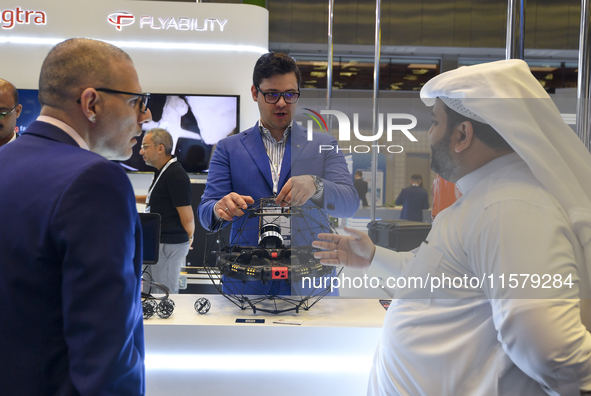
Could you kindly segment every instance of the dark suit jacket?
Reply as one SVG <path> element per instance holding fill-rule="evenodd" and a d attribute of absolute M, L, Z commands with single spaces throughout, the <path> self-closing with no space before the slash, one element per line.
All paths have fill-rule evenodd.
<path fill-rule="evenodd" d="M 140 287 L 141 263 L 141 230 L 130 181 L 120 166 L 79 147 L 72 138 L 59 128 L 43 122 L 35 122 L 14 142 L 0 148 L 0 284 L 0 303 L 3 318 L 0 322 L 0 393 L 10 395 L 138 395 L 145 394 L 144 371 L 144 343 Z"/>
<path fill-rule="evenodd" d="M 353 182 L 359 196 L 359 198 L 362 202 L 362 206 L 368 206 L 366 195 L 368 191 L 368 184 L 365 180 L 361 179 L 354 179 Z"/>

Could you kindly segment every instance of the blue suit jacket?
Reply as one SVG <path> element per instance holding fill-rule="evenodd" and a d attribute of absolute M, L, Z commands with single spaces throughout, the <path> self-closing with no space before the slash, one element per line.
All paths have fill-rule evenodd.
<path fill-rule="evenodd" d="M 72 138 L 59 128 L 43 122 L 34 122 L 20 138 L 0 149 L 0 285 L 0 303 L 3 318 L 0 323 L 0 380 L 3 395 L 140 395 L 145 393 L 144 372 L 144 344 L 141 299 L 141 228 L 130 181 L 120 166 L 79 147 Z"/>
<path fill-rule="evenodd" d="M 217 201 L 231 192 L 250 196 L 255 200 L 273 195 L 273 184 L 269 161 L 257 122 L 254 127 L 236 135 L 221 140 L 218 144 L 211 161 L 206 187 L 198 209 L 200 222 L 205 229 L 212 229 L 214 219 L 213 208 Z M 342 152 L 336 152 L 337 142 L 332 136 L 322 133 L 314 133 L 312 142 L 307 140 L 307 130 L 294 122 L 285 152 L 281 170 L 278 191 L 282 189 L 285 184 L 292 176 L 307 175 L 315 175 L 324 179 L 324 199 L 320 207 L 326 214 L 336 217 L 349 217 L 355 214 L 358 208 L 359 197 L 355 189 Z M 257 245 L 258 241 L 253 232 L 245 241 L 250 245 Z M 330 145 L 336 149 L 319 151 L 320 145 Z"/>

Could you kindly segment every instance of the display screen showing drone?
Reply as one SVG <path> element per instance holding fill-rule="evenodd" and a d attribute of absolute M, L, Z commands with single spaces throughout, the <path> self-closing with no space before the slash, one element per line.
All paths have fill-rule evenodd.
<path fill-rule="evenodd" d="M 290 208 L 282 208 L 275 204 L 275 199 L 271 197 L 257 200 L 244 211 L 244 216 L 235 218 L 230 222 L 220 222 L 214 231 L 207 235 L 205 261 L 209 276 L 217 290 L 240 308 L 271 313 L 277 313 L 310 308 L 330 292 L 330 282 L 315 282 L 329 287 L 315 287 L 303 282 L 306 278 L 323 278 L 335 276 L 334 267 L 322 265 L 314 256 L 315 249 L 311 245 L 318 233 L 336 233 L 326 215 L 316 205 L 307 205 Z M 230 239 L 224 238 L 221 231 L 231 226 Z"/>
<path fill-rule="evenodd" d="M 152 115 L 152 120 L 141 125 L 144 132 L 152 128 L 164 128 L 170 133 L 173 139 L 173 154 L 177 156 L 178 161 L 188 173 L 202 173 L 208 170 L 214 145 L 220 140 L 237 131 L 239 123 L 239 95 L 208 95 L 186 94 L 152 93 L 148 105 Z M 140 154 L 140 143 L 133 147 L 132 157 L 119 163 L 128 171 L 153 172 L 154 168 L 146 164 Z"/>
<path fill-rule="evenodd" d="M 142 131 L 157 127 L 167 129 L 173 138 L 173 152 L 177 157 L 179 162 L 188 173 L 202 173 L 208 170 L 214 145 L 220 140 L 237 131 L 239 122 L 240 96 L 236 95 L 152 93 L 148 105 L 153 118 L 150 122 L 142 124 Z M 40 114 L 41 106 L 38 100 L 38 89 L 18 89 L 19 101 L 24 107 L 16 123 L 20 132 L 24 132 L 31 122 L 35 121 Z M 140 154 L 140 144 L 136 144 L 132 149 L 132 156 L 126 161 L 116 161 L 129 172 L 153 172 L 154 168 L 146 164 Z"/>

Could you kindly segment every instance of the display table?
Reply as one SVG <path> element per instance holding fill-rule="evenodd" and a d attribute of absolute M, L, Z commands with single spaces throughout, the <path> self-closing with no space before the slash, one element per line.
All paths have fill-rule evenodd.
<path fill-rule="evenodd" d="M 377 299 L 324 298 L 309 310 L 277 315 L 254 313 L 250 310 L 241 310 L 221 295 L 172 295 L 176 307 L 170 319 L 161 319 L 155 316 L 145 321 L 147 396 L 166 395 L 191 395 L 208 396 L 239 395 L 268 396 L 361 395 L 365 394 L 369 372 L 386 311 Z M 198 297 L 207 297 L 211 303 L 211 310 L 203 316 L 195 312 L 194 304 Z M 303 321 L 300 325 L 274 324 L 278 319 Z M 235 323 L 239 319 L 265 319 L 264 323 Z"/>

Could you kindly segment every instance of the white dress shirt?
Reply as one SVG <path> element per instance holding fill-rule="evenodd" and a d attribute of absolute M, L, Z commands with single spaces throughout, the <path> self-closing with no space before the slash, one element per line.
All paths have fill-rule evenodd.
<path fill-rule="evenodd" d="M 273 182 L 273 190 L 274 194 L 279 194 L 278 186 L 283 159 L 289 136 L 291 132 L 293 120 L 290 124 L 284 131 L 282 139 L 278 141 L 273 137 L 268 129 L 264 127 L 261 120 L 259 120 L 259 128 L 266 151 L 269 158 L 270 165 Z"/>
<path fill-rule="evenodd" d="M 518 155 L 510 154 L 494 160 L 459 180 L 457 184 L 463 195 L 455 204 L 438 214 L 426 242 L 415 253 L 395 253 L 378 247 L 372 265 L 385 277 L 420 277 L 427 282 L 427 288 L 399 288 L 385 318 L 382 336 L 376 352 L 368 389 L 368 395 L 456 396 L 537 395 L 578 396 L 580 390 L 591 390 L 591 335 L 581 323 L 579 301 L 580 295 L 589 296 L 588 277 L 581 248 L 566 215 L 558 203 L 541 185 Z M 485 280 L 480 287 L 464 283 L 430 290 L 432 277 Z M 550 288 L 533 287 L 532 274 L 551 276 Z M 555 287 L 568 280 L 572 280 L 572 286 Z M 562 280 L 553 285 L 554 275 L 560 275 Z M 509 286 L 510 274 L 516 274 L 511 283 L 516 289 Z M 504 276 L 504 289 L 500 284 Z"/>

